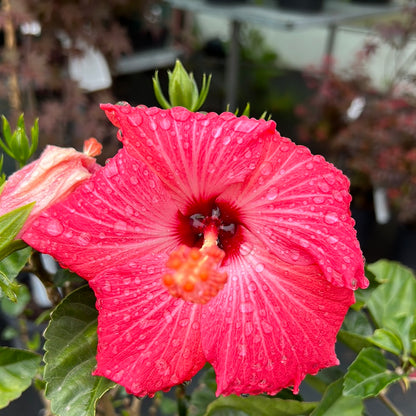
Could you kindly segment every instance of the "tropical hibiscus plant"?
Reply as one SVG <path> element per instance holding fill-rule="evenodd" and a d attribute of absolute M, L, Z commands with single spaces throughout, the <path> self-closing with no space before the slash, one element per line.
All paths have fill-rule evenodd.
<path fill-rule="evenodd" d="M 390 386 L 397 383 L 406 392 L 415 378 L 416 352 L 416 280 L 412 271 L 397 263 L 382 260 L 365 266 L 350 211 L 349 179 L 331 163 L 277 133 L 275 122 L 226 112 L 219 114 L 200 111 L 208 92 L 211 77 L 204 77 L 200 92 L 193 77 L 178 61 L 169 77 L 169 99 L 164 96 L 156 73 L 153 83 L 161 108 L 115 103 L 100 106 L 116 129 L 122 148 L 101 167 L 95 159 L 102 149 L 96 138 L 87 140 L 83 152 L 49 145 L 37 159 L 26 164 L 35 151 L 38 134 L 37 123 L 27 136 L 23 116 L 14 131 L 4 117 L 2 149 L 23 166 L 3 182 L 0 198 L 0 280 L 2 313 L 15 318 L 14 344 L 0 347 L 0 408 L 6 407 L 32 384 L 45 403 L 44 415 L 71 416 L 159 414 L 196 415 L 360 415 L 368 412 L 365 398 L 378 397 L 394 415 L 404 414 L 389 396 Z M 21 279 L 22 273 L 42 281 L 51 306 L 36 312 L 31 292 Z M 335 351 L 337 339 L 354 356 L 350 365 L 341 367 Z M 312 401 L 304 391 L 305 383 L 315 390 Z M 3 341 L 12 329 L 3 330 Z M 45 262 L 53 258 L 52 267 Z"/>

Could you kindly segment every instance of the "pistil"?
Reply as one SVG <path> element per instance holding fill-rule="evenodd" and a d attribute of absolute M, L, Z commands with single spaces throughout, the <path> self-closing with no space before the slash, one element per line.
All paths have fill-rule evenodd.
<path fill-rule="evenodd" d="M 201 248 L 187 246 L 182 244 L 170 254 L 166 266 L 173 271 L 162 275 L 162 281 L 172 296 L 184 299 L 186 301 L 203 304 L 212 299 L 223 287 L 227 280 L 227 274 L 218 270 L 225 255 L 224 251 L 218 247 L 218 229 L 214 222 L 205 227 L 204 232 L 204 241 Z"/>

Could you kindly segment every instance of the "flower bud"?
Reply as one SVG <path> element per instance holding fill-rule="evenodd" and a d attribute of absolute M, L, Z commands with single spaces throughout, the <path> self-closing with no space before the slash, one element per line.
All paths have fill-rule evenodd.
<path fill-rule="evenodd" d="M 38 119 L 36 119 L 31 129 L 31 141 L 26 133 L 25 128 L 24 116 L 21 114 L 18 120 L 16 129 L 12 132 L 10 125 L 6 117 L 2 116 L 3 126 L 4 143 L 0 138 L 0 146 L 7 154 L 18 162 L 20 167 L 24 166 L 37 149 L 39 132 Z"/>
<path fill-rule="evenodd" d="M 161 89 L 158 77 L 158 72 L 156 71 L 153 79 L 153 83 L 155 95 L 160 105 L 164 108 L 170 108 L 178 106 L 184 107 L 191 111 L 196 111 L 203 105 L 208 93 L 211 79 L 211 75 L 207 78 L 205 74 L 203 75 L 201 91 L 200 93 L 192 73 L 187 72 L 179 60 L 177 60 L 173 71 L 168 71 L 169 84 L 168 89 L 170 103 L 165 97 Z"/>
<path fill-rule="evenodd" d="M 0 195 L 0 216 L 17 208 L 32 202 L 36 202 L 27 221 L 22 229 L 23 230 L 45 209 L 51 205 L 61 200 L 74 191 L 76 187 L 89 178 L 100 167 L 96 162 L 94 158 L 79 152 L 72 148 L 64 148 L 53 146 L 47 146 L 39 158 L 25 167 L 11 175 L 5 184 L 2 192 Z"/>

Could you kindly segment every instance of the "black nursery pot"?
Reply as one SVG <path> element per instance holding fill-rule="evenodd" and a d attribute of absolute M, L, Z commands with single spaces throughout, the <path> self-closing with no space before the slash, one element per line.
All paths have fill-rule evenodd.
<path fill-rule="evenodd" d="M 278 4 L 281 9 L 296 11 L 303 12 L 318 12 L 322 10 L 323 6 L 324 0 L 278 0 Z"/>

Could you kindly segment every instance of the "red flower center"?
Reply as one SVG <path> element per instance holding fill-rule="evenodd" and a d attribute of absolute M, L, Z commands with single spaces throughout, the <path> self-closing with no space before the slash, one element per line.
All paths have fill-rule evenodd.
<path fill-rule="evenodd" d="M 179 213 L 179 234 L 182 244 L 170 254 L 167 265 L 173 271 L 163 275 L 162 280 L 171 295 L 195 303 L 206 303 L 222 289 L 227 280 L 227 274 L 218 270 L 223 260 L 231 254 L 239 245 L 239 230 L 240 224 L 237 213 L 224 204 L 218 204 L 211 201 L 204 204 L 196 204 L 191 207 L 188 214 Z"/>

